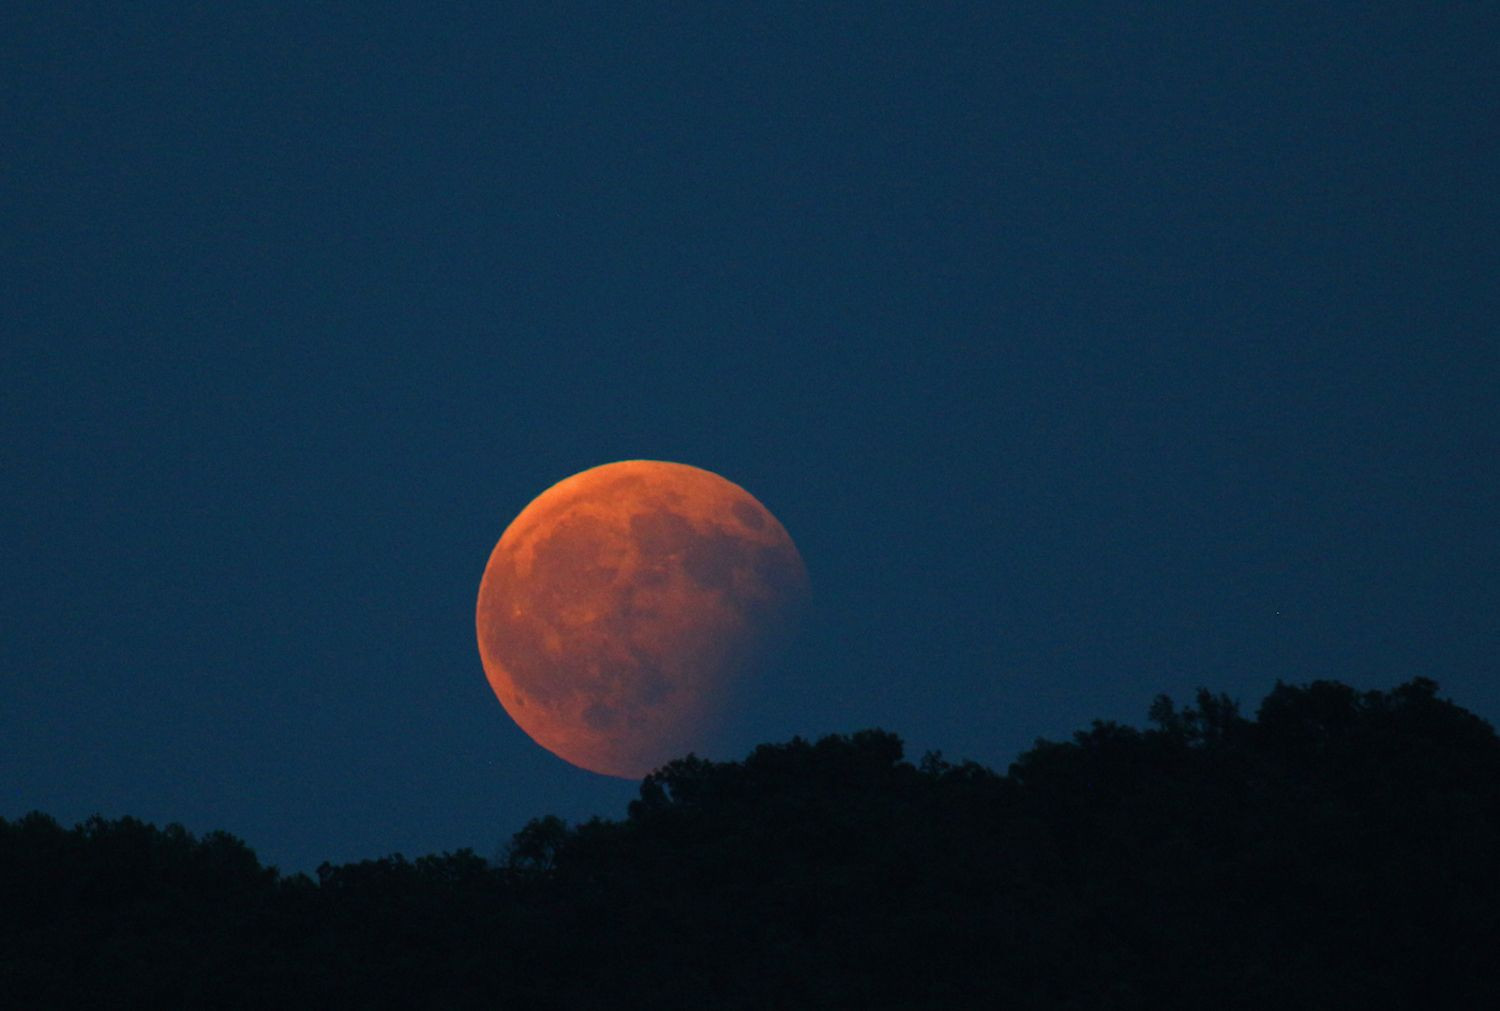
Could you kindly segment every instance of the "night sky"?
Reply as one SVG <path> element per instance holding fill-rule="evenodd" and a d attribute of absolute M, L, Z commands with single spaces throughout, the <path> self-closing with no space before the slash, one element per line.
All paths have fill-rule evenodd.
<path fill-rule="evenodd" d="M 1367 690 L 1429 675 L 1460 705 L 1500 720 L 1500 424 L 1499 14 L 1493 4 L 630 4 L 48 4 L 6 5 L 0 40 L 0 817 L 41 809 L 69 824 L 96 812 L 233 832 L 281 869 L 469 846 L 488 856 L 534 815 L 621 817 L 636 784 L 575 769 L 529 741 L 487 687 L 474 640 L 474 600 L 486 558 L 508 522 L 545 487 L 586 467 L 632 457 L 690 462 L 743 485 L 779 517 L 805 557 L 817 604 L 789 678 L 759 715 L 767 740 L 879 726 L 903 735 L 912 758 L 929 749 L 1003 768 L 1037 737 L 1065 737 L 1097 717 L 1141 723 L 1154 695 L 1223 690 L 1252 709 L 1275 682 L 1335 678 Z"/>

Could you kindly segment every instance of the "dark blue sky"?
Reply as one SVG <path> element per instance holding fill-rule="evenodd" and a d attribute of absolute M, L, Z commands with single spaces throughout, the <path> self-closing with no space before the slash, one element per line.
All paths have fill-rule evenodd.
<path fill-rule="evenodd" d="M 1493 4 L 734 4 L 45 4 L 7 6 L 0 28 L 0 816 L 40 808 L 70 822 L 97 811 L 232 831 L 281 867 L 472 846 L 487 853 L 534 814 L 620 816 L 635 786 L 574 769 L 529 742 L 490 694 L 474 647 L 473 604 L 484 560 L 510 518 L 550 483 L 588 466 L 632 456 L 690 462 L 744 485 L 787 525 L 808 563 L 820 608 L 782 703 L 762 714 L 770 737 L 884 726 L 909 744 L 1003 767 L 1038 736 L 1063 737 L 1096 716 L 1140 722 L 1154 694 L 1210 686 L 1253 706 L 1275 681 L 1331 677 L 1382 689 L 1421 673 L 1492 722 L 1500 717 L 1500 437 L 1500 207 L 1500 19 Z"/>

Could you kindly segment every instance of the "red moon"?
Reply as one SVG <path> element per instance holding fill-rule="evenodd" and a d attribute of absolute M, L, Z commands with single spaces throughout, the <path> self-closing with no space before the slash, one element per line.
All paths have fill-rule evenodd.
<path fill-rule="evenodd" d="M 479 589 L 476 623 L 480 655 L 489 683 L 508 714 L 535 742 L 576 766 L 607 775 L 638 779 L 666 762 L 707 746 L 734 702 L 735 691 L 770 656 L 792 628 L 809 595 L 805 566 L 791 538 L 772 514 L 744 489 L 709 471 L 678 463 L 633 460 L 601 465 L 565 479 L 540 494 L 507 527 L 488 560 Z"/>

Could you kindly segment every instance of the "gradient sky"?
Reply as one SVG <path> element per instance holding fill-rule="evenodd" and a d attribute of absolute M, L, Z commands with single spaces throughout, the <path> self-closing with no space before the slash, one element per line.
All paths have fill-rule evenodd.
<path fill-rule="evenodd" d="M 1499 16 L 1495 4 L 146 4 L 7 4 L 0 38 L 0 816 L 42 809 L 69 823 L 95 812 L 232 831 L 281 868 L 471 846 L 489 855 L 532 815 L 621 816 L 636 786 L 574 769 L 528 741 L 489 692 L 474 643 L 474 598 L 486 557 L 508 521 L 543 488 L 587 466 L 636 456 L 690 462 L 742 484 L 782 519 L 806 558 L 819 604 L 791 686 L 765 718 L 777 737 L 882 726 L 924 749 L 1004 767 L 1038 736 L 1064 737 L 1097 716 L 1140 723 L 1154 695 L 1211 687 L 1253 707 L 1276 681 L 1334 677 L 1368 689 L 1429 675 L 1459 704 L 1500 720 L 1500 424 Z"/>

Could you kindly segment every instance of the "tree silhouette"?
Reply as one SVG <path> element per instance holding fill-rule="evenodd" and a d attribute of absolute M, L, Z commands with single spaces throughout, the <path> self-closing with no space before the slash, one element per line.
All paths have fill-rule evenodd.
<path fill-rule="evenodd" d="M 1228 1008 L 1500 1006 L 1493 942 L 1500 934 L 1500 744 L 1489 724 L 1438 696 L 1436 683 L 1419 677 L 1388 692 L 1360 692 L 1334 681 L 1276 685 L 1249 719 L 1227 697 L 1200 690 L 1191 706 L 1157 698 L 1145 729 L 1099 721 L 1064 742 L 1038 741 L 1003 773 L 929 752 L 913 765 L 894 734 L 878 730 L 759 746 L 739 763 L 680 758 L 645 778 L 625 817 L 570 826 L 552 815 L 531 820 L 492 864 L 467 851 L 408 860 L 400 856 L 320 868 L 315 879 L 266 870 L 238 839 L 96 818 L 68 830 L 39 813 L 0 825 L 0 1006 L 727 1007 L 785 1006 L 1119 1008 L 1199 1005 Z"/>

